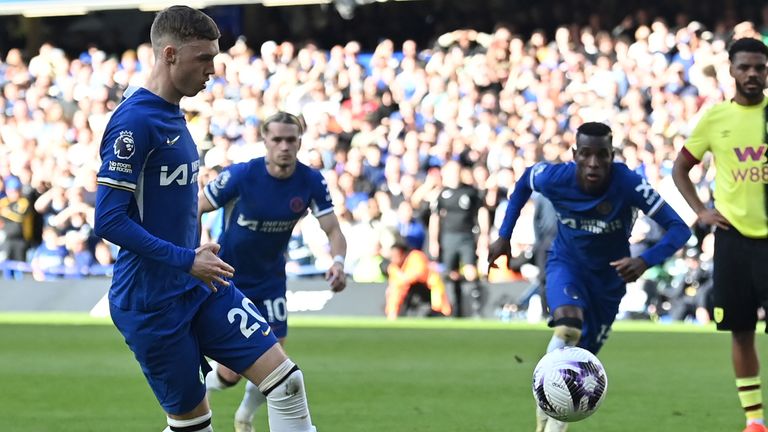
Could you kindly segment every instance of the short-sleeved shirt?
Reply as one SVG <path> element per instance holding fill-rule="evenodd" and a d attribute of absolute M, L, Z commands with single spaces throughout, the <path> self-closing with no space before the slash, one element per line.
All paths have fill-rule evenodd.
<path fill-rule="evenodd" d="M 326 182 L 321 173 L 299 162 L 294 173 L 290 177 L 283 179 L 275 178 L 268 173 L 264 158 L 257 158 L 245 163 L 235 164 L 222 171 L 217 178 L 204 188 L 205 195 L 214 207 L 225 209 L 223 233 L 219 239 L 221 246 L 220 257 L 235 268 L 234 282 L 249 298 L 267 298 L 271 296 L 285 294 L 285 254 L 294 226 L 309 210 L 318 218 L 333 212 L 333 206 Z"/>
<path fill-rule="evenodd" d="M 716 170 L 714 191 L 715 207 L 739 232 L 748 237 L 759 238 L 768 237 L 768 219 L 765 206 L 765 183 L 768 183 L 768 166 L 765 162 L 768 146 L 765 142 L 766 124 L 764 112 L 768 99 L 764 99 L 762 103 L 752 106 L 740 105 L 734 102 L 723 102 L 705 112 L 685 144 L 682 152 L 698 163 L 708 151 L 713 154 Z"/>
<path fill-rule="evenodd" d="M 479 209 L 482 205 L 482 197 L 478 189 L 470 185 L 462 184 L 455 188 L 446 187 L 442 189 L 432 207 L 432 211 L 437 213 L 440 218 L 440 234 L 455 233 L 471 234 L 477 222 L 477 214 Z"/>

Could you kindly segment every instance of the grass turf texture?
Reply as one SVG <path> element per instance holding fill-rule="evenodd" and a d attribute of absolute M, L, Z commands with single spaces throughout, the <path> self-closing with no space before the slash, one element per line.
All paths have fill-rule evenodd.
<path fill-rule="evenodd" d="M 320 432 L 465 431 L 530 431 L 534 430 L 533 403 L 530 386 L 532 372 L 551 334 L 545 326 L 487 321 L 409 320 L 390 322 L 374 319 L 326 318 L 293 318 L 287 349 L 305 373 L 313 419 Z M 76 314 L 0 314 L 0 389 L 0 431 L 162 431 L 165 420 L 133 357 L 110 322 Z M 645 431 L 740 431 L 744 426 L 730 366 L 730 337 L 707 327 L 619 321 L 600 356 L 609 376 L 609 389 L 603 405 L 595 415 L 570 427 L 572 432 Z M 236 388 L 211 395 L 216 432 L 230 431 L 233 414 L 242 395 L 243 383 Z M 257 431 L 267 431 L 264 407 L 258 414 Z M 760 353 L 765 353 L 766 337 L 758 337 Z"/>

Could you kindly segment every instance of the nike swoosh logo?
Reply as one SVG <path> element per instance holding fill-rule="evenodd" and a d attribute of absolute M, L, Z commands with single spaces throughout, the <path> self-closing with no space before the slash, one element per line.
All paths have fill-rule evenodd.
<path fill-rule="evenodd" d="M 267 327 L 269 328 L 265 331 L 261 331 L 262 335 L 264 336 L 268 336 L 271 332 L 271 327 Z"/>
<path fill-rule="evenodd" d="M 170 138 L 167 138 L 167 145 L 171 146 L 173 145 L 179 140 L 180 136 L 181 135 L 177 135 L 172 141 Z"/>

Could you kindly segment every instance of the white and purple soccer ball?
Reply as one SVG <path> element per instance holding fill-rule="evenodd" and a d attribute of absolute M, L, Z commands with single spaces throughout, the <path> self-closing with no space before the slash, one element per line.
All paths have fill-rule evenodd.
<path fill-rule="evenodd" d="M 576 347 L 565 347 L 550 352 L 541 358 L 534 370 L 532 388 L 534 397 L 538 405 L 547 415 L 560 421 L 571 422 L 579 421 L 593 414 L 601 404 L 605 397 L 608 382 L 604 367 L 595 355 L 584 349 Z"/>

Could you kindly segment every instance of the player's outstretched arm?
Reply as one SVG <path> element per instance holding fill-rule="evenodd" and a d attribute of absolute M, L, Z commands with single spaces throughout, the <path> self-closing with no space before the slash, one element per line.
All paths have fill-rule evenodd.
<path fill-rule="evenodd" d="M 503 221 L 499 231 L 499 238 L 492 243 L 489 247 L 488 261 L 491 268 L 497 268 L 495 261 L 503 255 L 507 257 L 508 267 L 510 264 L 511 250 L 510 241 L 513 230 L 523 207 L 527 202 L 533 191 L 531 187 L 531 175 L 532 168 L 529 166 L 515 184 L 515 188 L 509 199 Z"/>
<path fill-rule="evenodd" d="M 662 226 L 666 231 L 661 240 L 638 257 L 627 257 L 611 262 L 610 265 L 614 267 L 621 278 L 627 283 L 636 281 L 648 268 L 661 263 L 670 257 L 687 242 L 691 235 L 690 229 L 680 217 L 667 203 L 663 203 L 657 212 L 650 217 Z"/>
<path fill-rule="evenodd" d="M 678 214 L 665 202 L 661 207 L 651 218 L 666 230 L 664 236 L 653 246 L 640 255 L 650 268 L 663 262 L 674 254 L 678 250 L 683 247 L 692 235 L 691 230 Z"/>
<path fill-rule="evenodd" d="M 321 228 L 326 234 L 329 240 L 330 246 L 330 251 L 333 258 L 333 263 L 325 275 L 333 292 L 341 292 L 346 286 L 346 274 L 344 270 L 344 264 L 347 244 L 336 216 L 332 211 L 322 216 L 318 220 Z"/>
<path fill-rule="evenodd" d="M 649 268 L 660 264 L 670 257 L 687 242 L 691 235 L 691 231 L 689 227 L 656 190 L 653 189 L 646 179 L 629 170 L 625 165 L 621 165 L 616 181 L 621 181 L 633 207 L 641 210 L 666 230 L 664 236 L 653 246 L 641 254 L 640 257 Z"/>

